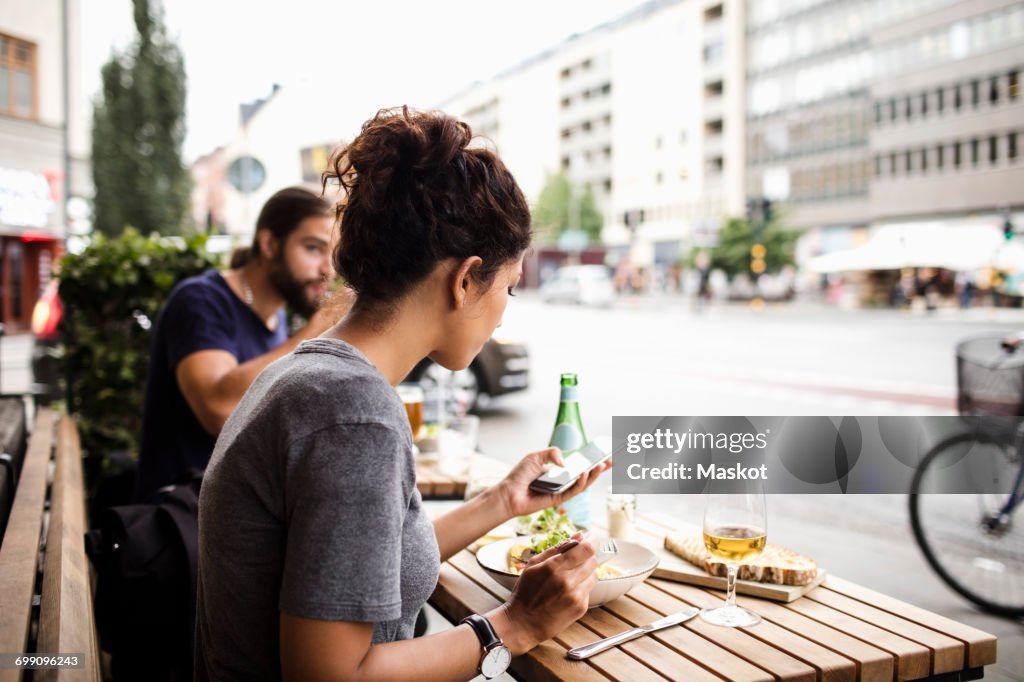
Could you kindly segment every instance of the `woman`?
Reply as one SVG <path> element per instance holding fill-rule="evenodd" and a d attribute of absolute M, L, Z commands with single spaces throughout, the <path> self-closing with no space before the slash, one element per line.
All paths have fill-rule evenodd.
<path fill-rule="evenodd" d="M 596 576 L 595 547 L 579 537 L 534 559 L 506 604 L 451 630 L 410 640 L 415 616 L 435 587 L 441 562 L 506 519 L 559 503 L 585 489 L 605 467 L 596 470 L 563 495 L 549 496 L 529 492 L 528 484 L 560 456 L 554 448 L 527 455 L 500 484 L 430 524 L 415 486 L 411 436 L 404 409 L 393 388 L 425 355 L 449 369 L 465 369 L 499 324 L 509 296 L 521 277 L 522 257 L 530 242 L 528 205 L 510 173 L 491 151 L 469 148 L 470 127 L 443 114 L 402 110 L 381 110 L 333 162 L 323 182 L 337 181 L 346 192 L 333 264 L 357 295 L 351 314 L 317 339 L 308 341 L 259 376 L 223 429 L 205 477 L 200 502 L 200 562 L 196 666 L 198 679 L 383 680 L 413 679 L 464 680 L 503 668 L 506 654 L 519 655 L 565 628 L 583 614 Z"/>

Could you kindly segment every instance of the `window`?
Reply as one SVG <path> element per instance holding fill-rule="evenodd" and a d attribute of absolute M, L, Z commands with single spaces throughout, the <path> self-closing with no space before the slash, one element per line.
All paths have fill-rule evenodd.
<path fill-rule="evenodd" d="M 972 106 L 976 108 L 980 105 L 980 83 L 977 79 L 971 82 L 971 96 Z"/>
<path fill-rule="evenodd" d="M 715 64 L 722 60 L 724 54 L 724 50 L 722 42 L 718 42 L 707 45 L 705 45 L 703 49 L 703 59 L 706 64 Z"/>
<path fill-rule="evenodd" d="M 605 178 L 602 183 L 603 188 L 606 193 L 610 193 L 612 189 L 612 180 L 609 178 Z"/>
<path fill-rule="evenodd" d="M 954 158 L 953 159 L 953 165 L 958 169 L 962 166 L 962 147 L 961 142 L 957 141 L 953 143 Z"/>
<path fill-rule="evenodd" d="M 882 120 L 882 103 L 875 103 L 875 125 L 880 124 Z"/>
<path fill-rule="evenodd" d="M 921 113 L 922 117 L 927 117 L 929 108 L 929 93 L 925 92 L 921 94 Z"/>
<path fill-rule="evenodd" d="M 659 170 L 656 174 L 656 184 L 662 184 L 663 180 L 663 173 Z"/>
<path fill-rule="evenodd" d="M 882 173 L 882 158 L 880 155 L 876 155 L 874 160 L 875 162 L 874 168 L 875 168 L 874 172 L 876 177 L 881 177 Z"/>
<path fill-rule="evenodd" d="M 905 117 L 908 121 L 912 120 L 913 116 L 912 98 L 908 96 L 905 100 L 905 106 L 904 104 L 905 113 Z"/>
<path fill-rule="evenodd" d="M 895 99 L 891 99 L 889 104 L 890 110 L 890 121 L 895 121 L 897 117 L 897 104 Z"/>
<path fill-rule="evenodd" d="M 710 22 L 722 18 L 724 10 L 722 4 L 720 4 L 707 8 L 704 12 L 704 18 L 705 22 Z"/>
<path fill-rule="evenodd" d="M 563 170 L 568 170 L 571 166 L 571 161 L 569 156 L 565 156 L 561 158 L 561 166 Z"/>
<path fill-rule="evenodd" d="M 989 138 L 989 162 L 994 165 L 997 162 L 998 158 L 997 137 L 993 136 Z"/>
<path fill-rule="evenodd" d="M 989 103 L 995 105 L 999 100 L 999 81 L 998 77 L 993 77 L 990 79 L 989 96 Z"/>
<path fill-rule="evenodd" d="M 937 112 L 941 114 L 943 112 L 944 108 L 945 93 L 944 89 L 940 88 L 937 91 L 937 99 L 936 104 Z"/>
<path fill-rule="evenodd" d="M 898 174 L 897 163 L 897 156 L 895 152 L 890 154 L 890 175 L 894 177 Z"/>
<path fill-rule="evenodd" d="M 1010 132 L 1007 137 L 1007 159 L 1014 162 L 1017 158 L 1017 132 Z"/>
<path fill-rule="evenodd" d="M 963 104 L 962 95 L 960 84 L 956 84 L 954 87 L 954 109 L 959 112 L 961 109 Z"/>
<path fill-rule="evenodd" d="M 905 166 L 906 172 L 909 176 L 913 170 L 912 157 L 912 153 L 909 149 L 905 153 Z"/>
<path fill-rule="evenodd" d="M 1015 70 L 1008 73 L 1008 97 L 1011 101 L 1016 100 L 1019 96 L 1019 92 L 1018 71 Z"/>
<path fill-rule="evenodd" d="M 37 116 L 36 101 L 36 45 L 0 33 L 0 113 L 27 118 L 33 118 Z"/>
<path fill-rule="evenodd" d="M 935 149 L 935 156 L 936 166 L 939 170 L 944 168 L 944 146 L 938 145 Z"/>
<path fill-rule="evenodd" d="M 971 152 L 971 161 L 972 165 L 977 166 L 980 160 L 980 142 L 977 138 L 970 140 Z"/>
<path fill-rule="evenodd" d="M 571 101 L 572 101 L 570 97 L 565 97 L 561 99 L 561 107 L 563 108 L 567 108 L 571 105 Z"/>
<path fill-rule="evenodd" d="M 923 173 L 927 172 L 928 166 L 928 152 L 927 148 L 922 148 L 920 151 L 920 169 Z"/>

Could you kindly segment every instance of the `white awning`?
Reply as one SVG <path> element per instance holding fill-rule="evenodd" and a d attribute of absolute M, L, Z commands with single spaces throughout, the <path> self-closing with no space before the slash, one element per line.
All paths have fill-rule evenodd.
<path fill-rule="evenodd" d="M 1016 242 L 1006 242 L 1001 229 L 994 218 L 984 220 L 936 221 L 881 225 L 875 229 L 867 242 L 855 248 L 822 255 L 809 260 L 808 267 L 813 272 L 824 273 L 872 270 L 890 270 L 908 267 L 934 267 L 952 270 L 973 270 L 986 267 L 995 267 L 1001 270 L 1024 270 L 1024 246 Z"/>

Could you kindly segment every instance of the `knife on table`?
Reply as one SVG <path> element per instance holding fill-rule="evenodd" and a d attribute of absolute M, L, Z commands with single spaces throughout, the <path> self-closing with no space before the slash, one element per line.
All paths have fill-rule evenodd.
<path fill-rule="evenodd" d="M 582 660 L 601 652 L 639 637 L 686 621 L 697 615 L 700 611 L 695 607 L 689 607 L 646 625 L 632 628 L 612 636 L 567 651 L 566 657 L 573 660 Z"/>

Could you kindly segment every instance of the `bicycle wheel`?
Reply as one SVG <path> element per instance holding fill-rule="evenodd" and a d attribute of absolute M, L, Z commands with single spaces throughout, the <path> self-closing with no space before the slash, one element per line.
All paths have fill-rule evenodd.
<path fill-rule="evenodd" d="M 997 614 L 1017 617 L 1024 616 L 1024 518 L 1019 506 L 1007 522 L 990 530 L 982 523 L 1007 502 L 1008 494 L 940 494 L 942 483 L 952 477 L 966 477 L 966 482 L 976 484 L 979 490 L 1010 490 L 1021 465 L 1020 456 L 1011 446 L 977 442 L 971 434 L 956 434 L 937 445 L 925 455 L 914 476 L 909 502 L 913 533 L 929 564 L 944 581 L 959 594 L 986 610 Z"/>

